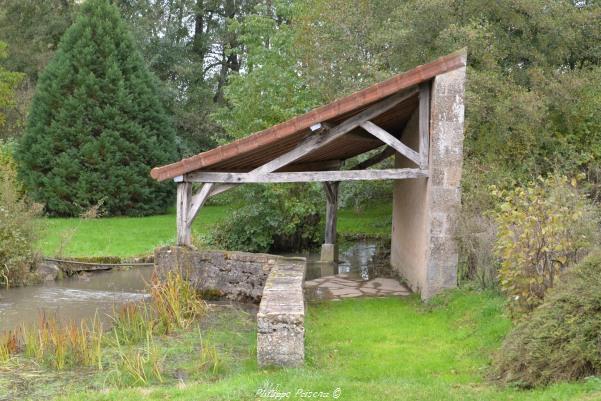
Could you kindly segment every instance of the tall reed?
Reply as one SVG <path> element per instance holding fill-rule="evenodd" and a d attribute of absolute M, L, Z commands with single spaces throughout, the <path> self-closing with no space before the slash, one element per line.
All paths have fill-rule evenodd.
<path fill-rule="evenodd" d="M 199 366 L 200 370 L 212 373 L 213 375 L 218 373 L 223 367 L 222 362 L 216 347 L 207 340 L 203 339 L 201 332 L 199 328 L 199 341 L 200 345 L 199 356 Z"/>
<path fill-rule="evenodd" d="M 114 307 L 111 318 L 113 325 L 111 339 L 117 339 L 122 344 L 134 344 L 145 340 L 149 332 L 152 333 L 156 325 L 156 319 L 155 314 L 151 307 L 144 303 L 139 304 L 129 303 L 118 308 Z"/>
<path fill-rule="evenodd" d="M 138 385 L 146 385 L 153 381 L 163 382 L 162 372 L 164 359 L 159 348 L 155 343 L 152 333 L 149 331 L 143 346 L 132 350 L 125 349 L 121 343 L 118 334 L 115 334 L 118 360 L 113 369 L 110 376 L 115 384 L 119 386 Z"/>
<path fill-rule="evenodd" d="M 170 332 L 177 328 L 188 328 L 192 322 L 206 314 L 207 306 L 191 283 L 183 277 L 180 272 L 169 272 L 161 279 L 157 274 L 153 274 L 150 287 L 150 292 L 152 299 L 152 304 L 157 314 L 160 324 L 164 327 L 166 332 Z"/>
<path fill-rule="evenodd" d="M 102 323 L 96 314 L 90 321 L 83 321 L 78 325 L 73 322 L 62 325 L 55 317 L 41 314 L 36 326 L 23 325 L 21 329 L 25 355 L 39 362 L 44 363 L 58 370 L 74 366 L 95 367 L 102 370 L 102 348 L 103 330 Z"/>
<path fill-rule="evenodd" d="M 120 362 L 119 366 L 137 383 L 146 383 L 151 379 L 162 381 L 160 351 L 154 342 L 154 335 L 167 334 L 177 329 L 186 329 L 197 319 L 206 314 L 207 306 L 189 281 L 183 278 L 180 272 L 169 272 L 162 280 L 154 273 L 149 288 L 151 298 L 150 302 L 124 304 L 121 308 L 114 307 L 112 317 L 112 328 L 109 335 L 105 336 L 102 323 L 96 314 L 93 319 L 82 321 L 78 324 L 71 322 L 63 324 L 54 315 L 40 314 L 37 323 L 33 325 L 22 325 L 20 330 L 0 336 L 0 362 L 10 360 L 11 356 L 21 349 L 26 356 L 57 370 L 82 366 L 103 369 L 103 355 L 107 346 L 116 346 Z M 218 354 L 215 348 L 203 342 L 201 337 L 201 368 L 216 371 L 219 366 Z M 144 347 L 135 353 L 125 352 L 122 346 L 143 343 Z"/>
<path fill-rule="evenodd" d="M 13 355 L 17 353 L 19 345 L 18 334 L 16 330 L 14 331 L 10 331 L 0 334 L 0 363 L 6 363 L 10 361 Z"/>

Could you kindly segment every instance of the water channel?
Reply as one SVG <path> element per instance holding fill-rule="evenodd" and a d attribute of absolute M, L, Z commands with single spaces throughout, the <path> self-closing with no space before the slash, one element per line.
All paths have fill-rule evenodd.
<path fill-rule="evenodd" d="M 34 323 L 42 313 L 55 315 L 61 321 L 76 321 L 94 316 L 97 312 L 100 318 L 105 320 L 115 307 L 129 302 L 142 301 L 148 296 L 145 289 L 152 273 L 152 267 L 139 267 L 130 269 L 118 269 L 85 274 L 54 282 L 49 282 L 41 285 L 7 289 L 0 289 L 0 332 L 17 328 L 22 324 Z M 336 265 L 318 263 L 319 255 L 311 253 L 299 254 L 308 258 L 307 280 L 326 275 L 349 273 L 364 280 L 378 276 L 386 276 L 390 269 L 388 264 L 389 252 L 385 243 L 371 240 L 354 242 L 340 247 L 340 263 Z"/>

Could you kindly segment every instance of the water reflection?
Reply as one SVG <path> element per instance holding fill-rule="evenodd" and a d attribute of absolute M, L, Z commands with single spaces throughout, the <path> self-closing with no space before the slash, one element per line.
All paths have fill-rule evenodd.
<path fill-rule="evenodd" d="M 319 255 L 315 254 L 306 254 L 300 255 L 307 258 L 307 265 L 306 280 L 311 280 L 316 278 L 338 274 L 347 274 L 351 277 L 367 280 L 377 277 L 389 277 L 393 274 L 389 263 L 390 257 L 390 247 L 387 241 L 364 240 L 351 243 L 343 244 L 339 252 L 339 263 L 325 263 L 319 261 Z"/>

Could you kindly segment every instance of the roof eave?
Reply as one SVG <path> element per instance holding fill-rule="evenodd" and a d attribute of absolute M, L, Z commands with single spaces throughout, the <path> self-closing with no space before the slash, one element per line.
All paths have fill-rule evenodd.
<path fill-rule="evenodd" d="M 164 166 L 152 168 L 150 175 L 156 180 L 161 181 L 211 166 L 224 160 L 247 153 L 286 137 L 307 129 L 312 125 L 329 120 L 343 114 L 348 113 L 405 89 L 430 80 L 439 75 L 466 66 L 467 62 L 467 47 L 440 58 L 430 63 L 418 66 L 406 72 L 398 74 L 386 80 L 327 104 L 284 122 L 227 144 Z"/>

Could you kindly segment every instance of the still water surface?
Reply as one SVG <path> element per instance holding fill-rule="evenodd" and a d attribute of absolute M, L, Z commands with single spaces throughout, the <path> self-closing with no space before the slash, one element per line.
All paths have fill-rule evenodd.
<path fill-rule="evenodd" d="M 0 289 L 0 332 L 17 328 L 24 323 L 29 324 L 37 321 L 41 313 L 55 314 L 58 319 L 64 321 L 76 321 L 92 317 L 97 313 L 100 318 L 107 322 L 107 315 L 112 313 L 114 307 L 130 302 L 143 300 L 148 296 L 145 289 L 152 273 L 152 266 L 124 270 L 120 269 L 86 274 L 82 277 L 74 277 L 55 282 L 46 283 L 42 285 L 7 289 Z M 349 273 L 365 280 L 378 276 L 387 276 L 389 253 L 388 248 L 384 243 L 376 241 L 360 241 L 341 246 L 340 255 L 340 263 L 336 265 L 319 263 L 319 255 L 311 253 L 296 255 L 307 257 L 308 261 L 307 272 L 307 280 L 326 275 Z"/>
<path fill-rule="evenodd" d="M 363 240 L 351 243 L 344 243 L 340 246 L 339 253 L 339 264 L 321 263 L 319 260 L 320 254 L 308 253 L 294 255 L 297 256 L 302 256 L 307 258 L 307 264 L 306 281 L 325 276 L 346 273 L 352 277 L 367 280 L 377 277 L 388 277 L 392 274 L 389 262 L 390 256 L 390 246 L 388 242 L 373 240 Z"/>

